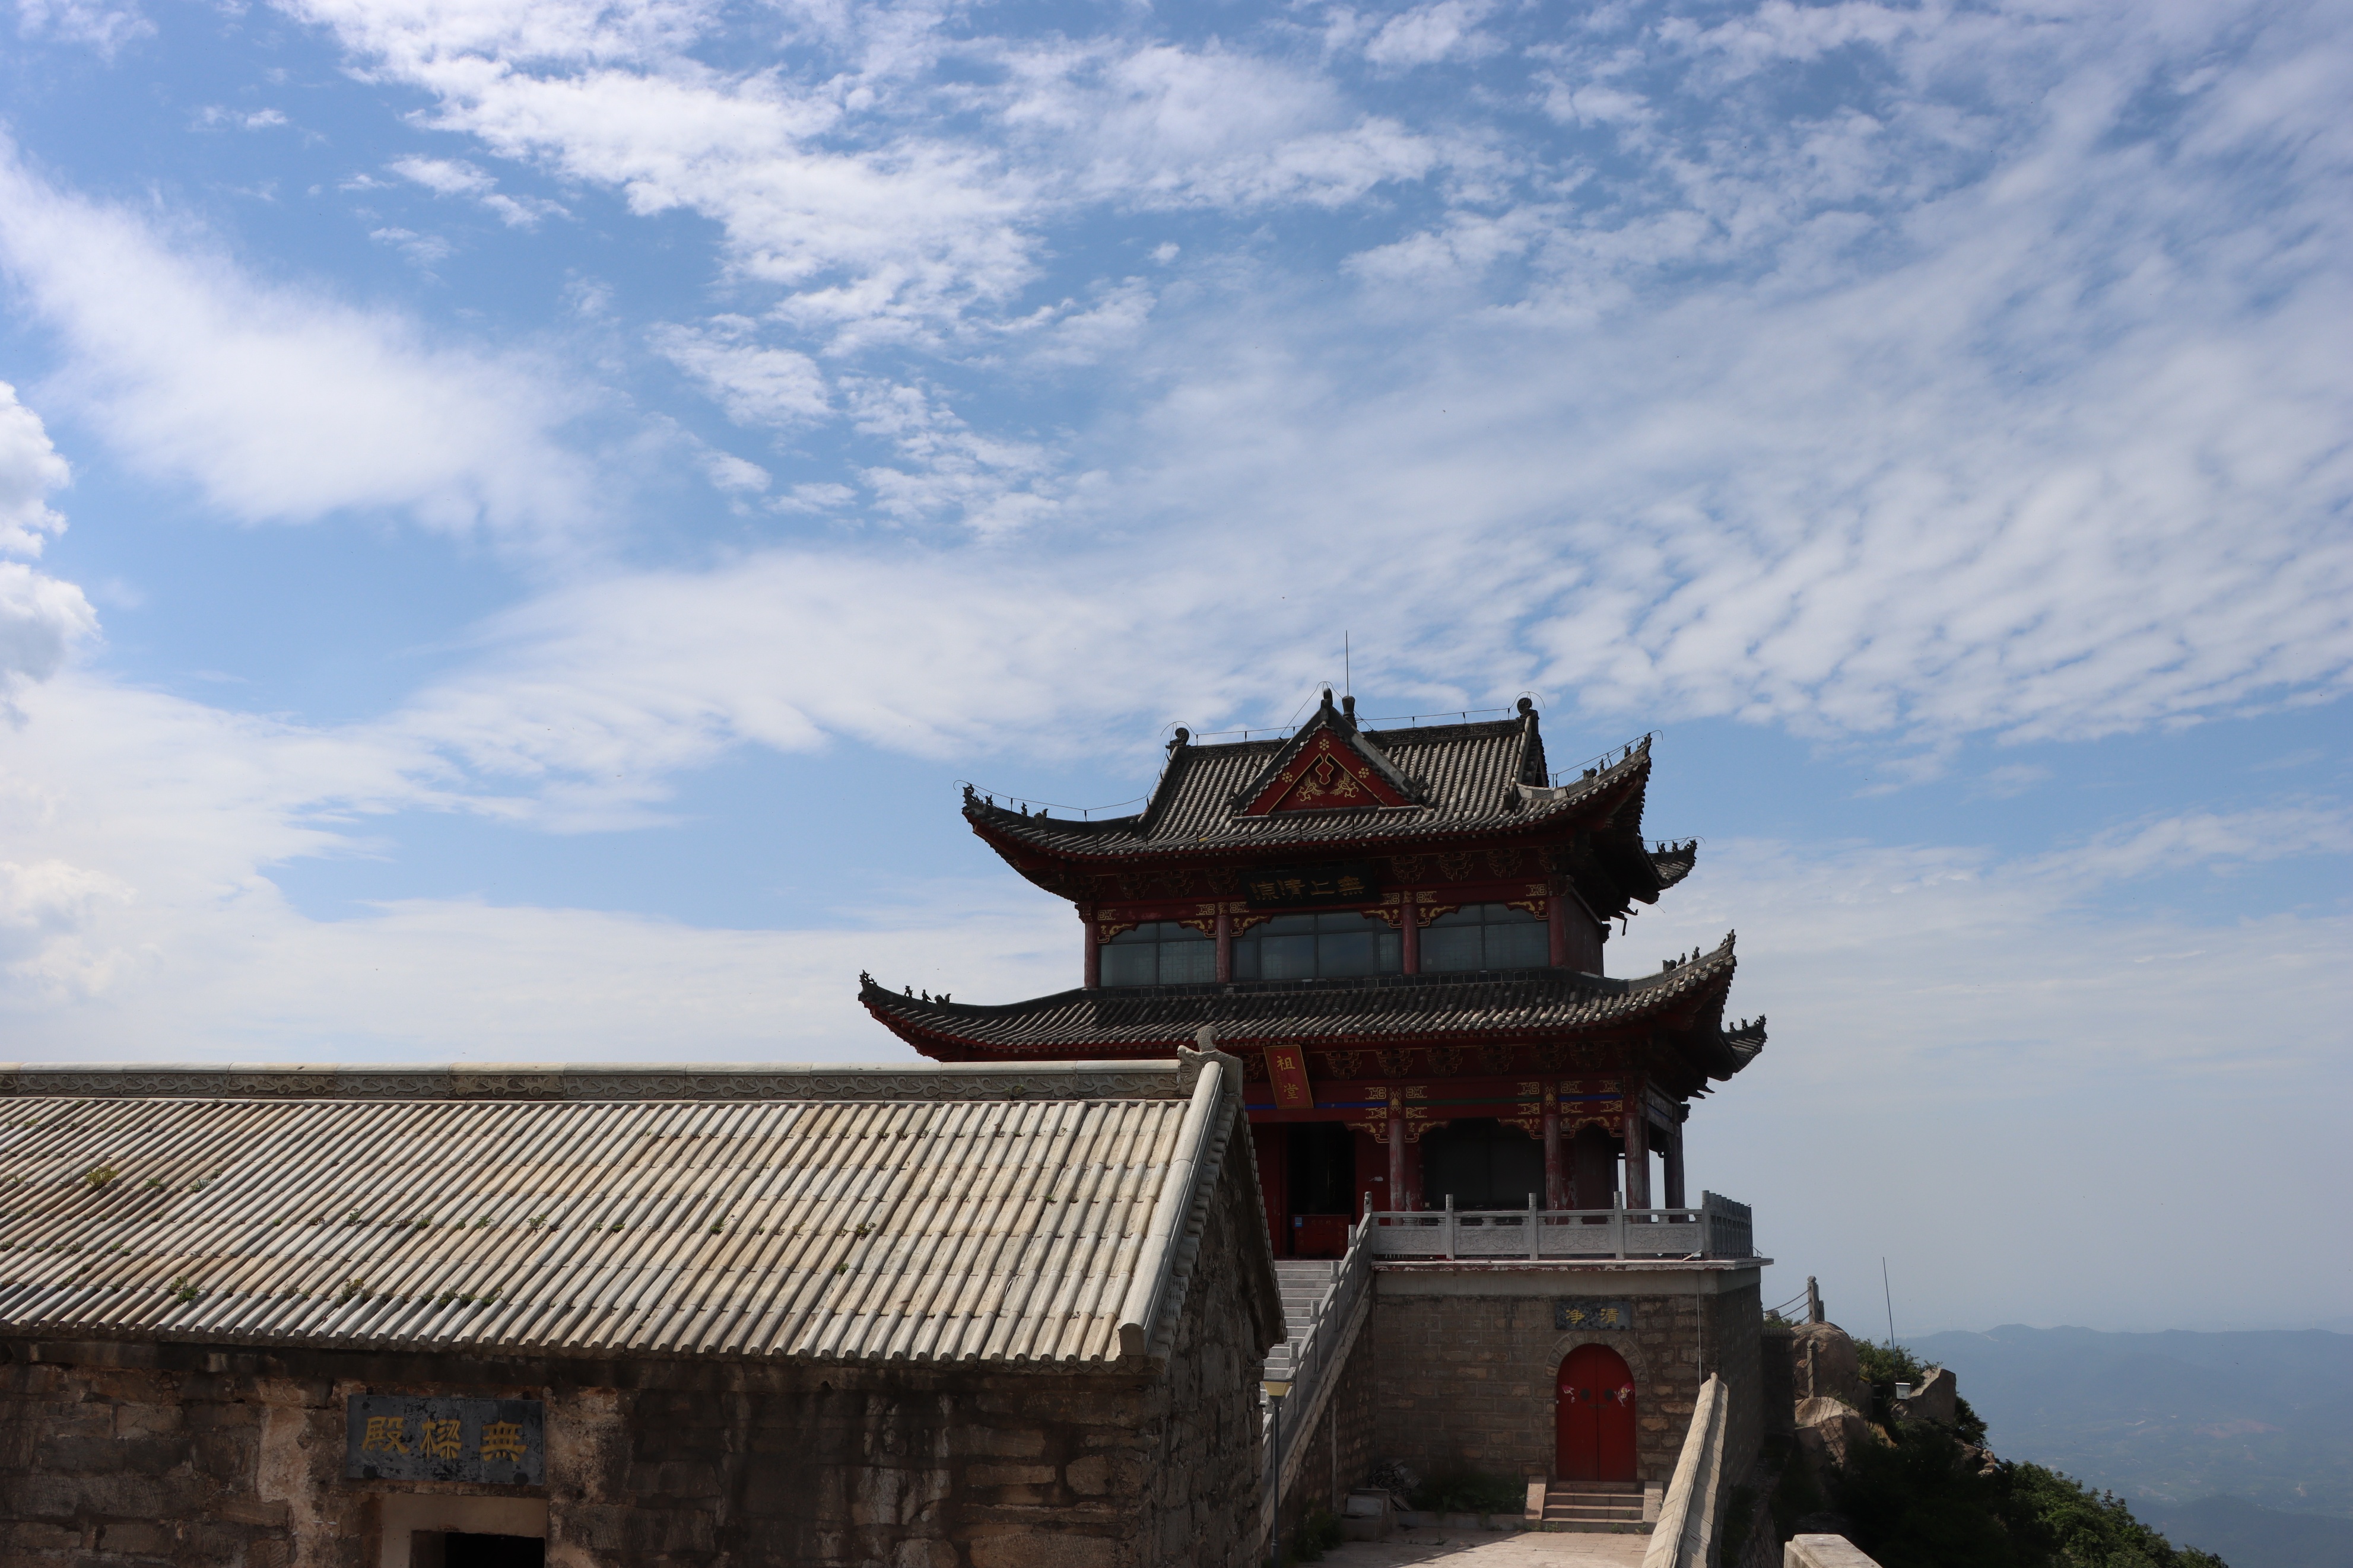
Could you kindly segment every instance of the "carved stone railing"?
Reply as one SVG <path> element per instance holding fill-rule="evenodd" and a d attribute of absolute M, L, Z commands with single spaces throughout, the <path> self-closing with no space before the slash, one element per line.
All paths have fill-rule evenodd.
<path fill-rule="evenodd" d="M 1368 1214 L 1366 1244 L 1377 1261 L 1531 1260 L 1592 1258 L 1747 1258 L 1755 1256 L 1752 1215 L 1749 1206 L 1708 1192 L 1698 1208 L 1565 1210 L 1526 1209 L 1457 1211 L 1451 1205 L 1440 1210 Z"/>

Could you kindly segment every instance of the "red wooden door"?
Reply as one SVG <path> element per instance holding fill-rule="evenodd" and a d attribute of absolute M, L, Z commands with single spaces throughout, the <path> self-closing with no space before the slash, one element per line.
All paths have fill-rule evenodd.
<path fill-rule="evenodd" d="M 1560 1364 L 1557 1382 L 1557 1475 L 1564 1481 L 1630 1481 L 1636 1479 L 1636 1413 L 1633 1380 L 1625 1361 L 1605 1345 L 1588 1344 L 1572 1351 Z"/>

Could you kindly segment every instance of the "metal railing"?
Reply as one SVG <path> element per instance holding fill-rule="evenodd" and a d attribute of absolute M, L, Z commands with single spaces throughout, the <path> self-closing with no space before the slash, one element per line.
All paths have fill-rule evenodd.
<path fill-rule="evenodd" d="M 1382 1261 L 1505 1260 L 1652 1258 L 1741 1259 L 1754 1257 L 1753 1218 L 1748 1205 L 1706 1192 L 1699 1208 L 1554 1210 L 1538 1208 L 1533 1195 L 1525 1209 L 1459 1211 L 1450 1196 L 1444 1210 L 1368 1213 L 1362 1231 L 1371 1255 Z"/>

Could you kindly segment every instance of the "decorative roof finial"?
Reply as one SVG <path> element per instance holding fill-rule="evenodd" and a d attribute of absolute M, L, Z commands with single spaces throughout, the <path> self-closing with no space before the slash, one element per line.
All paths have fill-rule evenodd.
<path fill-rule="evenodd" d="M 1354 722 L 1356 708 L 1355 700 L 1352 695 L 1343 695 L 1341 701 L 1341 710 L 1345 716 Z"/>
<path fill-rule="evenodd" d="M 1522 715 L 1528 715 L 1534 711 L 1535 705 L 1534 700 L 1527 696 L 1522 696 L 1517 700 L 1516 710 Z"/>
<path fill-rule="evenodd" d="M 1182 725 L 1175 727 L 1172 739 L 1169 742 L 1167 749 L 1171 752 L 1185 746 L 1189 742 L 1190 736 L 1189 731 Z"/>

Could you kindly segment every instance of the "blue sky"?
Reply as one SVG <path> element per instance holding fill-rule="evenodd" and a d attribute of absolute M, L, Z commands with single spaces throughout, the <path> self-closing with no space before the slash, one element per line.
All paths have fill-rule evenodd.
<path fill-rule="evenodd" d="M 1080 805 L 1139 795 L 1167 729 L 1282 724 L 1344 667 L 1375 716 L 1540 703 L 1556 763 L 1657 732 L 1651 830 L 1706 839 L 1699 872 L 1609 948 L 1619 973 L 1740 930 L 1736 1010 L 1771 1017 L 1767 1055 L 1694 1115 L 1695 1176 L 1756 1204 L 1777 1287 L 1814 1272 L 1861 1328 L 1888 1256 L 1900 1330 L 2066 1321 L 2114 1328 L 2304 1323 L 2353 1316 L 2353 1266 L 2329 1239 L 2346 1187 L 2353 586 L 2351 22 L 2341 5 L 731 5 L 713 0 L 329 0 L 211 5 L 20 0 L 0 75 L 0 1016 L 22 1059 L 882 1059 L 896 1048 L 853 1005 L 856 973 L 1007 1000 L 1076 978 L 1077 922 L 992 861 L 955 817 L 955 781 Z"/>

